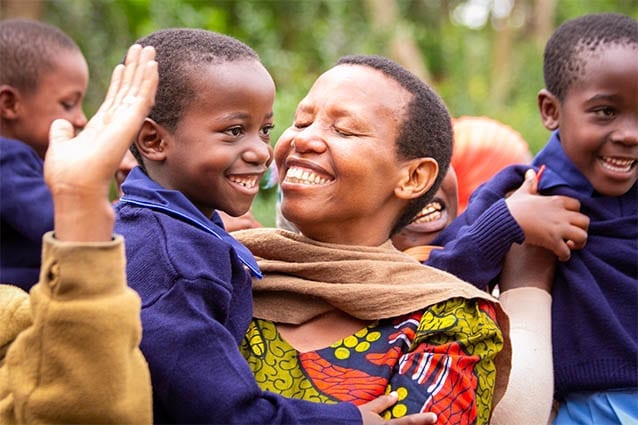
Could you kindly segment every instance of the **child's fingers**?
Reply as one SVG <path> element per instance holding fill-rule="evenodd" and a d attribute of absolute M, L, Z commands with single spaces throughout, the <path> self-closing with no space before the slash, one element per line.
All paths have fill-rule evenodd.
<path fill-rule="evenodd" d="M 571 256 L 571 250 L 568 245 L 565 241 L 562 241 L 552 249 L 553 252 L 557 257 L 559 261 L 564 262 L 568 261 Z"/>
<path fill-rule="evenodd" d="M 72 139 L 74 136 L 74 128 L 72 124 L 68 121 L 64 119 L 57 119 L 52 122 L 50 127 L 49 134 L 49 138 L 50 144 L 54 144 Z"/>
<path fill-rule="evenodd" d="M 570 226 L 569 230 L 564 236 L 564 240 L 566 240 L 568 247 L 572 250 L 578 250 L 583 248 L 586 244 L 588 237 L 587 231 L 580 227 L 574 226 Z"/>
<path fill-rule="evenodd" d="M 562 208 L 568 211 L 579 212 L 580 210 L 580 201 L 574 198 L 566 196 L 559 195 L 555 195 L 550 197 L 552 199 L 556 199 L 561 204 Z"/>
<path fill-rule="evenodd" d="M 536 174 L 534 169 L 528 169 L 525 174 L 524 181 L 521 186 L 527 193 L 532 194 L 536 194 L 538 189 L 537 187 Z"/>
<path fill-rule="evenodd" d="M 158 73 L 158 64 L 154 60 L 149 62 L 145 64 L 144 70 L 143 77 L 139 92 L 139 96 L 143 98 L 147 99 L 149 105 L 152 106 L 155 100 L 155 96 L 159 80 Z"/>
<path fill-rule="evenodd" d="M 125 66 L 121 82 L 115 97 L 114 102 L 115 105 L 119 105 L 128 94 L 136 72 L 142 48 L 139 44 L 133 44 L 128 50 L 125 61 Z"/>
<path fill-rule="evenodd" d="M 127 96 L 136 96 L 140 94 L 140 90 L 143 84 L 145 76 L 147 76 L 146 69 L 146 65 L 150 62 L 154 61 L 155 55 L 155 49 L 151 46 L 145 46 L 142 50 L 139 56 L 137 64 L 131 85 L 127 94 Z"/>

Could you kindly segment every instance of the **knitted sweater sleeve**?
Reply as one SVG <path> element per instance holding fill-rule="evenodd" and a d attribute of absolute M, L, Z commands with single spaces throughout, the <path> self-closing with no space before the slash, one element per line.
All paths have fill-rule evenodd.
<path fill-rule="evenodd" d="M 139 296 L 126 286 L 123 239 L 119 236 L 109 242 L 84 244 L 56 241 L 50 231 L 44 236 L 43 261 L 40 281 L 31 291 L 31 301 L 33 324 L 20 333 L 9 349 L 0 373 L 0 422 L 4 424 L 25 423 L 151 423 L 152 408 L 150 379 L 147 365 L 138 347 L 141 335 Z"/>
<path fill-rule="evenodd" d="M 471 224 L 459 226 L 456 235 L 447 242 L 442 249 L 433 250 L 425 264 L 448 272 L 482 289 L 486 289 L 489 283 L 500 274 L 505 256 L 513 243 L 522 243 L 524 239 L 524 233 L 509 211 L 504 199 L 500 199 L 493 204 Z"/>
<path fill-rule="evenodd" d="M 521 185 L 527 166 L 514 165 L 507 167 L 477 189 L 472 195 L 467 209 L 448 226 L 431 244 L 444 248 L 432 251 L 425 264 L 447 271 L 482 289 L 486 289 L 489 283 L 500 274 L 505 256 L 513 243 L 522 243 L 525 238 L 524 232 L 511 214 L 505 202 L 507 194 Z"/>

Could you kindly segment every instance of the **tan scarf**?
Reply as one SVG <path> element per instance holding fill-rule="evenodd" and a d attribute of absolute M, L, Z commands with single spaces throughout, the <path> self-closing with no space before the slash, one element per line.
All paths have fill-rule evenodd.
<path fill-rule="evenodd" d="M 337 309 L 359 319 L 369 321 L 400 316 L 455 297 L 468 299 L 479 298 L 492 301 L 496 308 L 498 322 L 504 337 L 504 347 L 497 357 L 497 382 L 493 400 L 495 404 L 501 398 L 508 380 L 511 358 L 511 350 L 509 336 L 509 319 L 495 298 L 448 273 L 424 265 L 408 255 L 394 248 L 390 240 L 377 247 L 341 245 L 317 242 L 299 234 L 280 229 L 260 228 L 233 232 L 233 236 L 247 247 L 255 256 L 264 275 L 263 279 L 253 279 L 254 317 L 279 323 L 300 324 L 329 311 Z"/>
<path fill-rule="evenodd" d="M 253 282 L 255 317 L 272 321 L 293 324 L 300 324 L 332 309 L 338 309 L 360 320 L 374 320 L 395 317 L 413 312 L 454 297 L 487 299 L 496 302 L 490 295 L 448 273 L 424 265 L 393 247 L 391 240 L 378 247 L 340 245 L 317 242 L 298 234 L 280 229 L 265 229 L 261 228 L 236 232 L 232 235 L 249 248 L 256 258 L 265 278 Z"/>

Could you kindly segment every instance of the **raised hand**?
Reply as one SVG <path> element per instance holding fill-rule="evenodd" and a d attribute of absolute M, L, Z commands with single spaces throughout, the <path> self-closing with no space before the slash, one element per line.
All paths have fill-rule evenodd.
<path fill-rule="evenodd" d="M 538 186 L 534 170 L 529 169 L 526 174 L 524 183 L 506 199 L 506 203 L 512 215 L 523 230 L 525 235 L 525 243 L 545 248 L 554 253 L 560 261 L 567 261 L 571 255 L 571 250 L 584 248 L 587 238 L 587 231 L 589 224 L 589 218 L 580 212 L 580 202 L 576 199 L 564 196 L 545 196 L 537 194 Z"/>
<path fill-rule="evenodd" d="M 50 144 L 45 158 L 44 169 L 45 180 L 52 193 L 55 209 L 54 229 L 56 238 L 63 240 L 88 241 L 111 240 L 114 216 L 108 195 L 111 180 L 127 150 L 136 135 L 153 104 L 158 81 L 157 65 L 153 48 L 134 45 L 129 49 L 125 63 L 115 67 L 105 100 L 82 132 L 75 136 L 71 123 L 65 120 L 57 120 L 52 123 L 50 131 Z"/>

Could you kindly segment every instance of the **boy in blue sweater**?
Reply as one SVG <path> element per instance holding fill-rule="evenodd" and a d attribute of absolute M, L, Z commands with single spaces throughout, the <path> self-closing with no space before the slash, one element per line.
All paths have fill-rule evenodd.
<path fill-rule="evenodd" d="M 115 231 L 126 238 L 128 282 L 141 296 L 143 333 L 141 348 L 149 365 L 153 387 L 154 421 L 158 423 L 286 424 L 299 423 L 359 424 L 363 423 L 384 423 L 377 413 L 397 401 L 397 395 L 384 396 L 360 408 L 348 403 L 331 405 L 288 399 L 260 390 L 238 347 L 252 318 L 251 274 L 260 278 L 261 273 L 251 253 L 225 231 L 217 209 L 235 217 L 247 212 L 257 192 L 259 181 L 271 162 L 270 132 L 273 127 L 273 107 L 275 84 L 253 50 L 234 38 L 199 29 L 168 29 L 156 32 L 138 41 L 142 45 L 155 47 L 159 73 L 159 83 L 154 106 L 136 138 L 132 150 L 140 165 L 132 170 L 122 185 L 123 196 L 117 206 Z M 432 414 L 420 414 L 392 422 L 396 424 L 433 423 Z"/>
<path fill-rule="evenodd" d="M 87 63 L 78 46 L 64 33 L 51 25 L 24 19 L 12 19 L 0 22 L 0 56 L 3 62 L 0 71 L 0 282 L 14 284 L 28 291 L 38 280 L 43 234 L 53 229 L 53 204 L 51 195 L 43 176 L 43 161 L 49 142 L 49 127 L 54 120 L 59 118 L 69 120 L 76 131 L 84 127 L 87 121 L 82 109 L 82 102 L 87 88 L 89 75 Z"/>
<path fill-rule="evenodd" d="M 635 423 L 638 419 L 638 192 L 636 181 L 638 177 L 638 22 L 630 17 L 616 14 L 585 15 L 565 23 L 556 30 L 545 47 L 544 60 L 545 87 L 538 95 L 539 110 L 545 127 L 553 132 L 548 144 L 533 160 L 533 167 L 547 166 L 538 188 L 542 195 L 560 195 L 578 199 L 582 213 L 590 218 L 586 247 L 572 252 L 566 261 L 558 264 L 553 289 L 552 324 L 555 395 L 560 404 L 555 423 Z M 490 220 L 490 212 L 502 204 L 505 195 L 519 186 L 528 167 L 514 166 L 502 171 L 474 194 L 467 211 L 433 242 L 448 251 L 447 267 L 439 261 L 438 266 L 453 272 L 453 258 L 469 257 L 467 249 L 450 251 L 450 241 L 491 241 L 485 251 L 493 253 L 494 261 L 472 268 L 482 272 L 480 285 L 497 277 L 501 269 L 498 250 L 508 250 L 517 232 L 490 237 L 487 226 L 476 225 Z M 512 219 L 506 212 L 498 216 L 511 223 Z M 474 236 L 468 237 L 469 229 L 475 229 Z M 531 211 L 542 216 L 544 211 Z"/>

